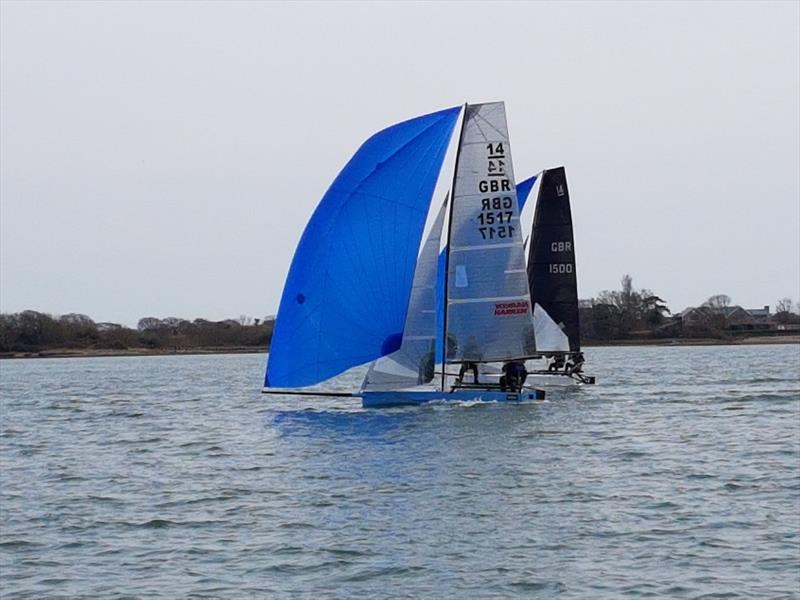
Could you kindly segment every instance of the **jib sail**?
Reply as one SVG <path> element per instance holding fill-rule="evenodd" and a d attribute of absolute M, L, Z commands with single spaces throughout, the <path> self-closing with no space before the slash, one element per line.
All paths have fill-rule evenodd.
<path fill-rule="evenodd" d="M 437 330 L 436 297 L 439 248 L 447 205 L 446 199 L 436 217 L 418 258 L 413 281 L 401 346 L 398 350 L 373 362 L 369 369 L 362 386 L 363 390 L 384 389 L 396 389 L 430 382 L 434 376 Z"/>

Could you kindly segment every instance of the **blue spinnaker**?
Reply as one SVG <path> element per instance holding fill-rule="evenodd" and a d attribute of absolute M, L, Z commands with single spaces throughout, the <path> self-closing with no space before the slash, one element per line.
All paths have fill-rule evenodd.
<path fill-rule="evenodd" d="M 439 336 L 443 335 L 444 305 L 444 282 L 445 278 L 444 271 L 446 262 L 445 255 L 445 248 L 440 253 L 438 259 L 437 281 L 436 294 L 436 330 Z M 521 213 L 533 187 L 537 179 L 538 175 L 534 175 L 516 185 L 517 201 L 520 213 Z M 442 363 L 442 347 L 441 343 L 436 343 L 436 363 Z"/>
<path fill-rule="evenodd" d="M 461 108 L 456 107 L 406 121 L 377 133 L 363 144 L 336 178 L 316 209 L 301 238 L 286 281 L 275 325 L 268 362 L 265 387 L 299 387 L 319 383 L 351 368 L 389 354 L 400 347 L 418 251 L 432 196 L 450 138 Z"/>

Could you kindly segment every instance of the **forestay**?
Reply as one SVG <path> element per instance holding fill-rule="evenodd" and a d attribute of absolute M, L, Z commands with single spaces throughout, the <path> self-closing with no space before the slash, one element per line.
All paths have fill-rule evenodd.
<path fill-rule="evenodd" d="M 265 387 L 295 387 L 311 385 L 330 378 L 352 367 L 391 353 L 400 347 L 419 246 L 433 191 L 460 108 L 453 108 L 416 118 L 383 130 L 365 142 L 337 177 L 317 207 L 300 240 L 284 288 L 273 334 Z"/>
<path fill-rule="evenodd" d="M 446 293 L 446 357 L 448 362 L 473 361 L 503 361 L 535 354 L 535 344 L 530 297 L 525 265 L 522 234 L 519 224 L 519 215 L 504 104 L 499 102 L 466 106 L 455 174 L 453 201 L 448 240 L 449 250 Z"/>

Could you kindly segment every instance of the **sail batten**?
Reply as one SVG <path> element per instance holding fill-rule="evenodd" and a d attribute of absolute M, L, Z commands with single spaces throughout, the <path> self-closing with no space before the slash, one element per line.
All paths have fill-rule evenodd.
<path fill-rule="evenodd" d="M 451 251 L 466 251 L 477 250 L 484 251 L 487 247 L 484 245 L 471 245 L 459 246 L 453 245 L 451 247 Z M 499 244 L 495 244 L 491 247 L 496 248 L 509 248 L 516 247 L 516 241 L 511 243 Z"/>
<path fill-rule="evenodd" d="M 460 304 L 482 302 L 498 302 L 520 300 L 529 300 L 529 295 L 527 294 L 516 296 L 494 297 L 469 298 L 455 299 L 449 301 L 449 304 Z M 524 273 L 524 270 L 520 271 Z"/>

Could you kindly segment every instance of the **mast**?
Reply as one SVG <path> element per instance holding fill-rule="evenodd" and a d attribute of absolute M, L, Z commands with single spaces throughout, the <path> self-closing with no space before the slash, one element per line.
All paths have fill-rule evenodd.
<path fill-rule="evenodd" d="M 442 368 L 441 391 L 445 391 L 447 370 L 446 369 L 447 361 L 447 323 L 448 301 L 448 282 L 450 250 L 450 240 L 452 232 L 455 194 L 455 188 L 461 150 L 462 141 L 467 118 L 467 111 L 468 103 L 465 102 L 463 106 L 461 126 L 456 148 L 456 156 L 451 187 L 447 234 L 445 249 L 444 282 L 443 291 L 442 356 Z"/>

